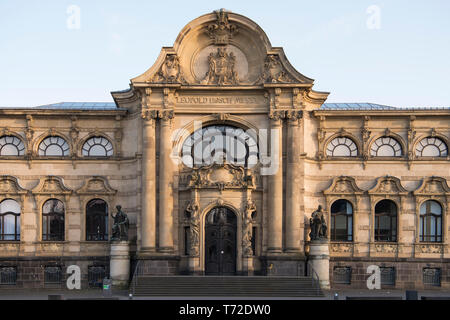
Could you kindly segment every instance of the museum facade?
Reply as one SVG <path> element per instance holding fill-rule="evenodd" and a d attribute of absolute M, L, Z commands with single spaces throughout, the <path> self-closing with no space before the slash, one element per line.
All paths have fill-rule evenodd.
<path fill-rule="evenodd" d="M 272 47 L 265 33 L 256 23 L 241 15 L 220 10 L 192 20 L 180 33 L 172 47 L 164 47 L 154 65 L 143 74 L 131 80 L 129 89 L 112 93 L 114 103 L 64 103 L 28 108 L 1 108 L 0 116 L 0 286 L 39 287 L 63 286 L 67 267 L 74 264 L 81 267 L 84 288 L 95 284 L 109 273 L 112 217 L 118 204 L 128 216 L 131 274 L 137 264 L 149 275 L 303 275 L 308 261 L 310 216 L 320 204 L 324 208 L 329 250 L 329 271 L 331 287 L 366 288 L 367 266 L 380 266 L 383 288 L 450 288 L 449 252 L 450 176 L 450 108 L 401 108 L 365 103 L 326 103 L 328 92 L 313 91 L 314 81 L 295 70 L 280 47 Z"/>

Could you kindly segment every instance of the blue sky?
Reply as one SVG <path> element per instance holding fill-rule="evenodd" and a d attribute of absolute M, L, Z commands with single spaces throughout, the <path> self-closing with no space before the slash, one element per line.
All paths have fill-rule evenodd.
<path fill-rule="evenodd" d="M 89 0 L 42 0 L 38 1 L 0 0 L 0 106 L 31 106 L 64 101 L 113 101 L 109 92 L 128 88 L 129 80 L 147 70 L 156 59 L 162 46 L 171 46 L 182 28 L 190 21 L 201 15 L 223 7 L 252 19 L 265 30 L 273 46 L 282 46 L 292 65 L 303 74 L 316 80 L 314 89 L 331 92 L 328 102 L 370 102 L 398 106 L 450 106 L 450 18 L 450 0 L 412 1 L 393 0 L 377 1 L 323 1 L 264 1 L 230 1 L 151 1 L 135 0 L 119 1 Z M 80 29 L 67 28 L 68 8 L 71 4 L 80 7 Z M 379 9 L 379 29 L 368 28 L 367 22 L 373 21 L 373 13 L 366 12 L 371 5 Z"/>

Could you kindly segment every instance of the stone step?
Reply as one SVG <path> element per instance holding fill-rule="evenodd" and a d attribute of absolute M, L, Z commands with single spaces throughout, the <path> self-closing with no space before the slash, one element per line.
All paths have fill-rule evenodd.
<path fill-rule="evenodd" d="M 274 296 L 279 297 L 319 297 L 323 296 L 322 291 L 316 287 L 311 278 L 307 277 L 266 277 L 262 276 L 246 277 L 241 277 L 191 276 L 178 276 L 166 277 L 144 276 L 139 276 L 132 284 L 132 290 L 135 296 L 216 296 L 247 296 L 270 297 Z"/>

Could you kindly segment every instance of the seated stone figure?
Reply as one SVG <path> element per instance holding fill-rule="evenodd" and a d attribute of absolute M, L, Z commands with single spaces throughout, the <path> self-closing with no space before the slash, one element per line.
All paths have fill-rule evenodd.
<path fill-rule="evenodd" d="M 121 206 L 117 205 L 116 207 L 117 211 L 116 215 L 114 217 L 111 213 L 111 217 L 113 218 L 114 222 L 112 229 L 112 236 L 111 240 L 114 241 L 126 241 L 128 240 L 128 236 L 129 220 L 126 214 L 121 210 Z"/>

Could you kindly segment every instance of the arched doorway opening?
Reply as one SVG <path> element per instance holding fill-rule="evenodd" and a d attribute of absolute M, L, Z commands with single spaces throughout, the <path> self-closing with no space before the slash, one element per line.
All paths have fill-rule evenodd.
<path fill-rule="evenodd" d="M 236 272 L 237 242 L 236 238 L 237 234 L 237 221 L 236 214 L 231 210 L 225 207 L 215 207 L 206 215 L 205 224 L 205 275 L 234 275 Z"/>

